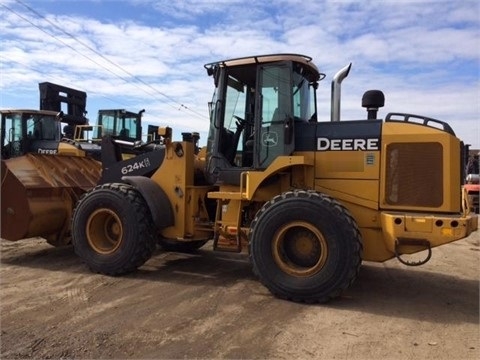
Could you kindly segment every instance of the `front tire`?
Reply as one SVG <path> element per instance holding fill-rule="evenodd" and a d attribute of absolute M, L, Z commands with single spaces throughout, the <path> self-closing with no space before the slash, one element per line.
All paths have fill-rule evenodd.
<path fill-rule="evenodd" d="M 358 274 L 361 263 L 362 249 L 362 241 L 358 227 L 346 208 L 329 196 L 311 191 L 296 190 L 284 193 L 275 197 L 261 208 L 251 225 L 250 238 L 250 255 L 254 272 L 271 292 L 278 297 L 295 301 L 312 302 L 325 302 L 338 296 L 353 283 Z"/>
<path fill-rule="evenodd" d="M 72 242 L 75 252 L 89 267 L 92 271 L 109 275 L 119 275 L 133 271 L 146 262 L 152 255 L 156 245 L 155 229 L 149 209 L 144 199 L 136 189 L 128 184 L 112 183 L 99 186 L 84 195 L 80 200 L 74 211 L 72 218 Z"/>

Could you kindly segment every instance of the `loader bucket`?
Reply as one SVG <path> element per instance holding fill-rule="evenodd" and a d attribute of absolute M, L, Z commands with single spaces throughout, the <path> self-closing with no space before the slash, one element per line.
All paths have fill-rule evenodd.
<path fill-rule="evenodd" d="M 70 219 L 74 206 L 81 195 L 95 186 L 100 178 L 101 174 L 101 164 L 92 158 L 71 156 L 32 154 L 28 154 L 24 156 L 1 161 L 1 238 L 12 241 L 38 236 L 44 238 L 53 245 L 58 246 L 69 242 Z"/>

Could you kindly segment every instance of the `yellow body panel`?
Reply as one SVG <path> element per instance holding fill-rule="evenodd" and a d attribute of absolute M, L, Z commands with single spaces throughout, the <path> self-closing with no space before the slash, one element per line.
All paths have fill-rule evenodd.
<path fill-rule="evenodd" d="M 315 152 L 315 190 L 327 194 L 343 203 L 351 213 L 358 225 L 364 242 L 363 259 L 371 261 L 385 261 L 395 256 L 395 249 L 399 253 L 411 253 L 423 250 L 417 246 L 396 246 L 396 241 L 401 238 L 416 241 L 426 240 L 434 247 L 466 237 L 477 228 L 477 216 L 467 214 L 462 205 L 460 178 L 451 174 L 460 174 L 460 141 L 455 137 L 439 129 L 420 125 L 401 122 L 385 122 L 382 126 L 381 151 L 327 151 Z M 433 206 L 422 206 L 407 202 L 422 196 L 431 202 L 438 202 Z M 395 163 L 396 155 L 404 162 Z M 413 163 L 417 167 L 409 170 L 408 165 Z M 435 196 L 430 196 L 430 192 L 436 191 Z M 393 203 L 394 197 L 398 204 Z"/>
<path fill-rule="evenodd" d="M 377 210 L 378 208 L 378 186 L 379 182 L 378 180 L 336 179 L 315 179 L 315 190 L 326 193 L 335 198 L 342 201 L 354 203 L 366 208 Z M 355 192 L 352 192 L 351 189 L 355 189 Z"/>
<path fill-rule="evenodd" d="M 460 217 L 456 215 L 433 215 L 402 213 L 396 213 L 382 212 L 381 218 L 384 240 L 388 250 L 393 252 L 395 248 L 396 239 L 409 239 L 428 240 L 431 247 L 435 247 L 444 244 L 463 238 L 467 236 L 478 228 L 478 217 L 475 215 L 468 215 Z M 401 253 L 413 253 L 419 249 L 405 247 Z"/>
<path fill-rule="evenodd" d="M 369 261 L 384 261 L 395 257 L 395 244 L 397 239 L 405 239 L 428 240 L 431 248 L 464 238 L 477 229 L 479 219 L 473 214 L 457 214 L 453 215 L 443 214 L 429 214 L 402 212 L 396 213 L 375 209 L 374 202 L 363 199 L 361 189 L 357 197 L 342 192 L 342 185 L 348 184 L 350 181 L 341 181 L 335 186 L 326 186 L 322 181 L 318 180 L 316 190 L 334 197 L 345 205 L 352 215 L 360 229 L 364 244 L 363 259 Z M 396 250 L 400 253 L 411 253 L 423 250 L 416 247 L 402 247 Z"/>
<path fill-rule="evenodd" d="M 380 159 L 380 153 L 377 151 L 333 151 L 335 152 L 330 151 L 326 152 L 315 152 L 315 174 L 322 179 L 379 179 Z"/>
<path fill-rule="evenodd" d="M 166 238 L 180 240 L 202 240 L 211 238 L 213 229 L 209 229 L 204 224 L 209 221 L 204 201 L 207 192 L 213 188 L 209 186 L 192 186 L 194 174 L 194 148 L 193 143 L 187 142 L 176 142 L 166 145 L 165 159 L 159 169 L 153 174 L 152 178 L 165 192 L 170 202 L 173 211 L 174 219 L 174 225 L 162 230 L 162 235 Z"/>
<path fill-rule="evenodd" d="M 60 142 L 58 146 L 58 154 L 68 156 L 76 156 L 81 157 L 85 156 L 85 151 L 80 149 L 73 145 L 69 143 L 65 142 Z"/>
<path fill-rule="evenodd" d="M 440 206 L 432 207 L 434 206 L 427 207 L 415 206 L 416 211 L 453 212 L 459 212 L 461 209 L 461 185 L 459 176 L 451 176 L 451 174 L 460 174 L 461 170 L 460 159 L 460 140 L 457 138 L 439 130 L 419 125 L 406 126 L 400 122 L 385 122 L 382 128 L 382 152 L 384 155 L 382 159 L 382 168 L 388 171 L 390 163 L 393 159 L 387 159 L 386 155 L 389 146 L 402 144 L 406 147 L 416 145 L 423 143 L 439 144 L 442 149 L 441 159 L 443 159 L 439 165 L 434 167 L 429 165 L 427 160 L 424 167 L 417 170 L 425 172 L 425 179 L 424 188 L 411 189 L 422 195 L 422 192 L 433 191 L 437 184 L 429 183 L 428 172 L 441 171 L 441 178 L 443 182 L 441 185 L 442 202 Z M 380 179 L 380 208 L 392 210 L 410 210 L 412 206 L 404 205 L 395 205 L 385 197 L 388 192 L 386 188 L 387 177 L 383 175 Z M 424 155 L 421 151 L 412 155 L 412 157 L 422 158 Z M 398 182 L 405 183 L 409 180 L 404 178 Z"/>

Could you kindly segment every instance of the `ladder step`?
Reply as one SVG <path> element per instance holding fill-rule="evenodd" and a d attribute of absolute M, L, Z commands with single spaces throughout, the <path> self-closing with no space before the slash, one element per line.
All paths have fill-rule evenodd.
<path fill-rule="evenodd" d="M 221 236 L 220 235 L 217 242 L 214 242 L 214 250 L 216 251 L 231 252 L 239 253 L 248 248 L 248 244 L 245 240 L 240 240 L 240 243 L 237 243 L 236 239 L 229 239 L 225 237 Z"/>
<path fill-rule="evenodd" d="M 208 198 L 215 199 L 226 199 L 241 200 L 246 198 L 243 193 L 239 192 L 223 192 L 217 191 L 219 192 L 209 192 L 208 194 Z"/>

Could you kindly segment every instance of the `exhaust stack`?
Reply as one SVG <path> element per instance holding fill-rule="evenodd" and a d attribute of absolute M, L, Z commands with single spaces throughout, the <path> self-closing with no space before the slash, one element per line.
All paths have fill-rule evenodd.
<path fill-rule="evenodd" d="M 340 121 L 340 115 L 341 93 L 341 83 L 348 75 L 352 65 L 350 62 L 349 64 L 336 73 L 333 78 L 331 88 L 331 121 Z"/>

